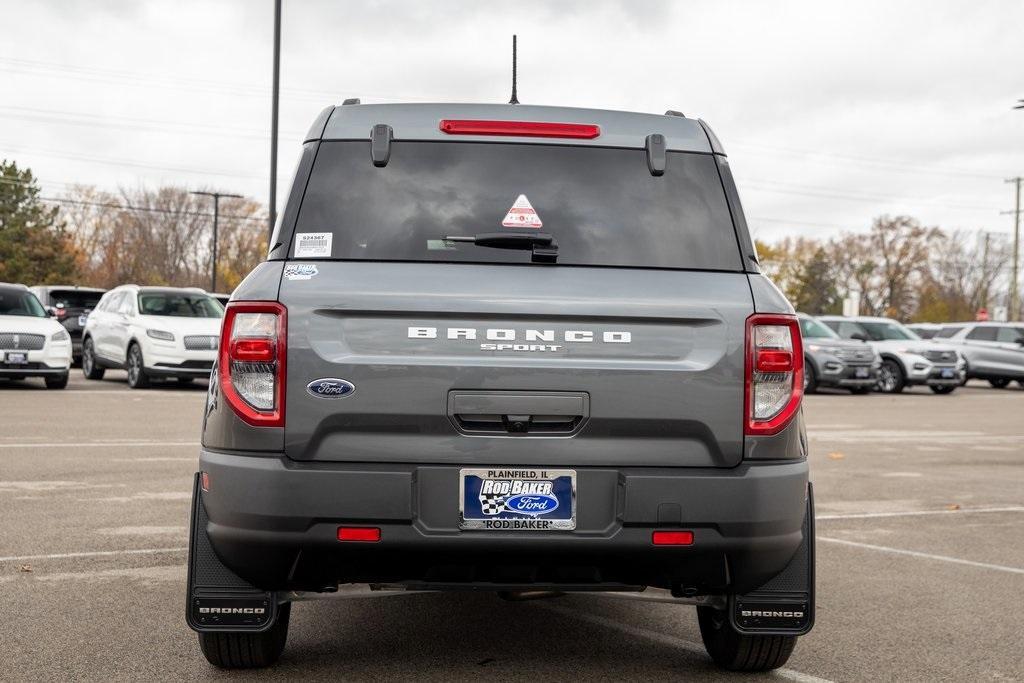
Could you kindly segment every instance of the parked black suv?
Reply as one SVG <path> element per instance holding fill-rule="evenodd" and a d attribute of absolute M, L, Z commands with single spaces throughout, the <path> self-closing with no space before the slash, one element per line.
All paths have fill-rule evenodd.
<path fill-rule="evenodd" d="M 187 616 L 209 661 L 225 668 L 273 663 L 285 645 L 291 600 L 363 586 L 373 590 L 608 591 L 643 592 L 697 607 L 702 635 L 713 661 L 729 669 L 762 670 L 781 666 L 813 621 L 813 509 L 801 404 L 804 363 L 798 319 L 781 293 L 761 274 L 725 153 L 705 123 L 670 112 L 667 116 L 519 105 L 353 105 L 325 109 L 310 130 L 267 257 L 235 291 L 226 313 L 206 410 L 193 506 Z"/>
<path fill-rule="evenodd" d="M 77 364 L 81 361 L 82 347 L 82 335 L 87 316 L 95 307 L 106 290 L 102 289 L 72 285 L 51 285 L 30 287 L 48 313 L 62 324 L 70 336 L 72 343 L 73 362 Z"/>

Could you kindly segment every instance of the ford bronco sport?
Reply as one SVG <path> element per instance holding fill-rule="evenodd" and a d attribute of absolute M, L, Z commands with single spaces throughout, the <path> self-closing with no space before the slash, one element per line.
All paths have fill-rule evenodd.
<path fill-rule="evenodd" d="M 781 293 L 761 274 L 725 153 L 707 124 L 671 111 L 663 115 L 517 105 L 350 105 L 326 108 L 310 129 L 265 262 L 249 273 L 228 304 L 206 407 L 192 512 L 187 617 L 209 662 L 222 667 L 267 666 L 284 649 L 292 601 L 346 590 L 487 590 L 503 596 L 581 591 L 617 591 L 696 607 L 702 636 L 712 660 L 729 669 L 764 670 L 781 666 L 814 620 L 813 508 L 801 405 L 804 357 L 797 317 Z"/>

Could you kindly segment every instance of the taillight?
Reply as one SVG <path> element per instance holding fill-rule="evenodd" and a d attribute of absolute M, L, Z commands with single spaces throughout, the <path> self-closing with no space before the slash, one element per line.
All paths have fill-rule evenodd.
<path fill-rule="evenodd" d="M 777 314 L 753 314 L 746 321 L 745 418 L 745 433 L 749 435 L 774 435 L 788 425 L 799 410 L 803 393 L 803 377 L 804 369 L 801 334 L 797 318 L 793 315 Z"/>
<path fill-rule="evenodd" d="M 218 375 L 222 395 L 237 415 L 247 423 L 256 426 L 280 427 L 284 425 L 285 408 L 286 348 L 287 313 L 285 307 L 275 302 L 232 302 L 227 305 L 222 326 Z"/>
<path fill-rule="evenodd" d="M 514 121 L 478 120 L 457 120 L 445 119 L 440 121 L 439 128 L 443 132 L 449 134 L 499 136 L 567 138 L 578 139 L 594 139 L 600 135 L 600 126 L 590 124 Z"/>

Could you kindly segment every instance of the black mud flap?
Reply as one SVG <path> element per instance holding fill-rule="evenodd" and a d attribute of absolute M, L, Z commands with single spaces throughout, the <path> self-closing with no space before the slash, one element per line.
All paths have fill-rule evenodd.
<path fill-rule="evenodd" d="M 730 621 L 735 630 L 741 633 L 773 635 L 804 635 L 812 629 L 814 618 L 815 550 L 813 487 L 808 483 L 807 505 L 803 527 L 803 540 L 797 551 L 785 569 L 758 589 L 743 595 L 732 595 L 729 599 Z"/>
<path fill-rule="evenodd" d="M 194 479 L 192 505 L 188 570 L 188 590 L 186 612 L 186 620 L 189 627 L 198 632 L 258 632 L 267 630 L 274 624 L 277 614 L 277 597 L 275 593 L 259 590 L 238 576 L 221 562 L 211 546 L 206 530 L 208 518 L 202 500 L 199 472 Z"/>

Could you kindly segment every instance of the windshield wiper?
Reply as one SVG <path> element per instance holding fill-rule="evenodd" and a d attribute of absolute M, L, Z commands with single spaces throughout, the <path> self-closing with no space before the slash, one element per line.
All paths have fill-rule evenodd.
<path fill-rule="evenodd" d="M 552 263 L 556 261 L 558 253 L 558 244 L 552 235 L 544 233 L 527 234 L 523 233 L 483 233 L 471 236 L 445 236 L 444 241 L 473 243 L 478 246 L 505 249 L 532 250 L 532 261 Z"/>

